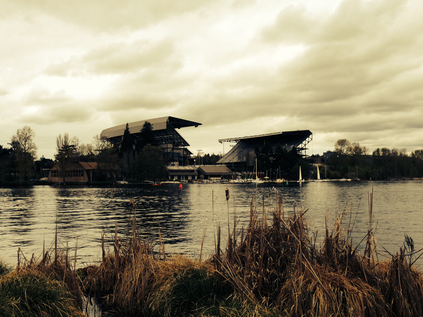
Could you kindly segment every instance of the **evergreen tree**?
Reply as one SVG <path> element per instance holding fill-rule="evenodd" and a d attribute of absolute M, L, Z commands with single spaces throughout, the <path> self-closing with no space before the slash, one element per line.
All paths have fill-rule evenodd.
<path fill-rule="evenodd" d="M 11 166 L 11 150 L 9 149 L 4 148 L 0 145 L 0 184 L 6 184 L 11 182 L 12 181 L 11 177 L 12 173 Z"/>
<path fill-rule="evenodd" d="M 125 177 L 130 177 L 130 167 L 131 165 L 134 148 L 133 136 L 131 134 L 129 130 L 129 124 L 127 123 L 119 150 L 119 157 L 121 158 L 122 162 L 122 170 Z"/>
<path fill-rule="evenodd" d="M 120 145 L 119 152 L 120 156 L 121 156 L 125 153 L 129 153 L 133 151 L 133 144 L 134 146 L 133 138 L 129 130 L 129 125 L 127 122 L 126 126 L 123 137 L 122 136 L 122 141 Z"/>
<path fill-rule="evenodd" d="M 220 155 L 217 155 L 213 153 L 214 154 L 205 154 L 202 158 L 203 164 L 206 165 L 215 165 L 217 162 L 221 157 Z"/>
<path fill-rule="evenodd" d="M 77 150 L 78 146 L 76 137 L 71 140 L 68 133 L 63 134 L 63 138 L 60 134 L 56 139 L 56 148 L 57 152 L 55 156 L 55 160 L 59 165 L 59 177 L 62 177 L 62 181 L 66 183 L 66 171 L 70 163 L 78 160 L 78 152 Z"/>
<path fill-rule="evenodd" d="M 156 181 L 164 179 L 167 177 L 167 171 L 164 163 L 163 154 L 162 150 L 158 147 L 147 144 L 141 151 L 137 156 L 134 166 L 136 178 L 139 180 L 149 180 Z"/>
<path fill-rule="evenodd" d="M 149 144 L 154 146 L 155 142 L 153 130 L 151 123 L 150 123 L 146 121 L 143 126 L 140 132 L 140 137 L 137 143 L 137 150 L 139 151 L 147 145 Z"/>

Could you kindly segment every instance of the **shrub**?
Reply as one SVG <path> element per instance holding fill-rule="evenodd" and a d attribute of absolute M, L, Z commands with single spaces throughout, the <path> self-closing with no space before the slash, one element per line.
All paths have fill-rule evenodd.
<path fill-rule="evenodd" d="M 61 286 L 58 282 L 50 280 L 35 274 L 13 272 L 1 277 L 0 282 L 0 316 L 19 316 L 23 317 L 50 316 L 83 316 L 81 312 L 77 309 L 76 304 L 71 294 L 67 291 L 65 287 Z"/>

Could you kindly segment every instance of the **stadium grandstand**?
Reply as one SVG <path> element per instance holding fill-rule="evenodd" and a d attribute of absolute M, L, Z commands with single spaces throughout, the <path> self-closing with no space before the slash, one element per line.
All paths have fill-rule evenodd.
<path fill-rule="evenodd" d="M 278 146 L 287 151 L 291 151 L 295 147 L 301 155 L 306 156 L 307 145 L 312 141 L 312 133 L 308 130 L 300 130 L 294 131 L 280 132 L 234 138 L 220 139 L 219 143 L 234 142 L 236 143 L 228 153 L 224 154 L 217 164 L 224 164 L 232 170 L 239 172 L 251 171 L 254 168 L 256 155 L 255 151 L 264 147 L 265 144 L 270 144 L 274 152 Z"/>
<path fill-rule="evenodd" d="M 201 123 L 191 121 L 174 117 L 168 116 L 167 117 L 163 117 L 128 123 L 128 127 L 135 147 L 135 145 L 140 138 L 142 128 L 147 121 L 152 125 L 152 132 L 154 136 L 154 141 L 152 145 L 162 148 L 166 165 L 184 166 L 188 164 L 188 159 L 192 153 L 186 148 L 190 144 L 175 130 L 178 129 L 188 127 L 198 127 Z M 108 139 L 112 143 L 119 148 L 121 144 L 126 127 L 126 124 L 116 126 L 106 129 L 101 132 L 100 137 Z"/>

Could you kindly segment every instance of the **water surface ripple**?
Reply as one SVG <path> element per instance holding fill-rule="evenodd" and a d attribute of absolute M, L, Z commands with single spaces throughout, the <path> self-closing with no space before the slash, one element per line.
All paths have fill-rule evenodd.
<path fill-rule="evenodd" d="M 306 215 L 310 230 L 317 233 L 318 239 L 323 236 L 326 221 L 331 225 L 338 215 L 345 212 L 344 225 L 353 227 L 353 244 L 357 245 L 367 232 L 369 217 L 368 195 L 374 191 L 373 214 L 379 252 L 383 247 L 395 254 L 403 244 L 405 234 L 413 238 L 416 250 L 423 247 L 423 211 L 422 181 L 380 182 L 364 182 L 314 182 L 293 186 L 282 184 L 185 184 L 182 190 L 175 184 L 164 184 L 160 187 L 146 186 L 135 188 L 98 188 L 90 187 L 58 188 L 47 186 L 36 186 L 29 188 L 0 188 L 0 259 L 10 265 L 16 265 L 18 249 L 22 250 L 26 257 L 41 256 L 44 244 L 47 249 L 53 245 L 56 226 L 61 247 L 68 248 L 73 257 L 76 247 L 78 266 L 96 263 L 101 257 L 101 235 L 105 234 L 107 246 L 111 247 L 115 230 L 122 236 L 132 231 L 132 218 L 136 217 L 139 234 L 157 245 L 160 235 L 167 253 L 178 253 L 195 258 L 199 256 L 201 243 L 204 236 L 203 252 L 207 256 L 213 254 L 217 228 L 221 225 L 223 238 L 227 236 L 228 224 L 232 229 L 235 216 L 239 228 L 246 227 L 249 219 L 251 202 L 260 213 L 273 211 L 276 203 L 275 191 L 282 193 L 284 212 L 289 213 L 307 210 Z M 231 199 L 226 200 L 225 191 L 228 187 Z"/>

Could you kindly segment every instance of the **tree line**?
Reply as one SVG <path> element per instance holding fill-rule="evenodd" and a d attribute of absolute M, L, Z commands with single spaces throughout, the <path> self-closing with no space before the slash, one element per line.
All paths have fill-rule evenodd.
<path fill-rule="evenodd" d="M 167 173 L 161 148 L 155 142 L 151 124 L 146 122 L 139 133 L 135 135 L 130 133 L 127 123 L 121 143 L 117 146 L 105 139 L 95 136 L 91 144 L 81 144 L 76 136 L 71 138 L 68 133 L 56 137 L 56 154 L 53 160 L 42 157 L 37 161 L 37 147 L 34 141 L 35 133 L 30 127 L 26 126 L 19 130 L 12 136 L 8 147 L 0 146 L 0 185 L 24 184 L 43 177 L 43 171 L 51 168 L 55 163 L 59 165 L 59 177 L 66 181 L 65 167 L 74 162 L 98 162 L 97 181 L 114 181 L 110 177 L 112 171 L 118 168 L 124 178 L 132 180 L 161 180 L 167 178 Z M 365 146 L 341 138 L 335 144 L 333 152 L 323 156 L 326 170 L 319 173 L 329 178 L 353 178 L 383 180 L 390 179 L 423 178 L 423 150 L 417 150 L 408 154 L 406 149 L 398 149 L 378 148 L 370 154 Z M 288 179 L 297 179 L 300 165 L 304 175 L 309 175 L 310 165 L 299 153 L 295 147 L 289 150 L 279 146 L 273 149 L 268 143 L 261 148 L 256 148 L 255 153 L 257 160 L 258 169 L 271 179 L 283 178 Z M 206 154 L 197 161 L 207 165 L 216 163 L 221 156 Z"/>
<path fill-rule="evenodd" d="M 35 133 L 29 126 L 25 126 L 16 132 L 12 137 L 8 147 L 0 146 L 0 185 L 17 185 L 28 184 L 37 179 L 41 179 L 46 176 L 45 171 L 51 169 L 56 162 L 61 166 L 60 175 L 64 177 L 64 172 L 65 168 L 69 163 L 79 161 L 90 161 L 109 164 L 115 162 L 117 155 L 112 145 L 106 140 L 101 140 L 99 136 L 95 136 L 92 144 L 81 144 L 76 136 L 72 138 L 67 133 L 57 136 L 56 141 L 56 149 L 55 160 L 49 159 L 43 156 L 37 160 L 37 147 L 34 141 Z"/>
<path fill-rule="evenodd" d="M 96 174 L 96 181 L 116 181 L 111 177 L 118 168 L 122 178 L 135 181 L 152 180 L 162 180 L 168 178 L 162 150 L 158 145 L 154 137 L 152 126 L 149 122 L 145 122 L 140 132 L 132 135 L 127 124 L 120 144 L 113 144 L 106 139 L 101 139 L 97 134 L 93 139 L 92 143 L 88 144 L 81 143 L 77 137 L 72 137 L 67 133 L 56 136 L 56 152 L 54 156 L 54 160 L 43 157 L 37 160 L 37 147 L 34 141 L 35 133 L 31 128 L 27 126 L 17 130 L 16 134 L 12 136 L 8 147 L 0 146 L 0 185 L 15 185 L 28 184 L 37 179 L 41 179 L 46 176 L 45 171 L 51 169 L 56 163 L 58 167 L 58 175 L 65 183 L 67 176 L 66 171 L 71 164 L 77 162 L 95 162 L 99 165 Z M 206 165 L 216 163 L 221 156 L 206 154 L 197 160 Z"/>
<path fill-rule="evenodd" d="M 70 137 L 68 133 L 56 137 L 56 153 L 53 160 L 42 157 L 37 161 L 37 147 L 34 141 L 35 133 L 31 128 L 27 126 L 17 130 L 16 134 L 12 136 L 8 147 L 0 146 L 0 185 L 14 185 L 29 184 L 35 179 L 40 179 L 45 175 L 42 171 L 52 168 L 54 164 L 58 164 L 58 175 L 66 183 L 66 170 L 71 163 L 80 162 L 96 162 L 99 166 L 96 175 L 96 181 L 114 181 L 111 177 L 111 171 L 120 170 L 123 177 L 136 180 L 157 179 L 166 178 L 167 174 L 163 159 L 162 149 L 154 145 L 154 138 L 150 122 L 146 122 L 137 141 L 130 133 L 127 126 L 120 146 L 115 146 L 106 139 L 101 139 L 97 134 L 90 145 L 81 143 L 77 137 Z"/>
<path fill-rule="evenodd" d="M 353 142 L 352 143 L 345 139 L 340 139 L 335 143 L 334 150 L 327 158 L 325 162 L 328 168 L 327 175 L 328 178 L 354 178 L 379 180 L 396 179 L 423 178 L 423 150 L 416 150 L 408 154 L 406 149 L 398 149 L 378 148 L 370 154 L 366 146 L 361 146 L 359 143 Z"/>

